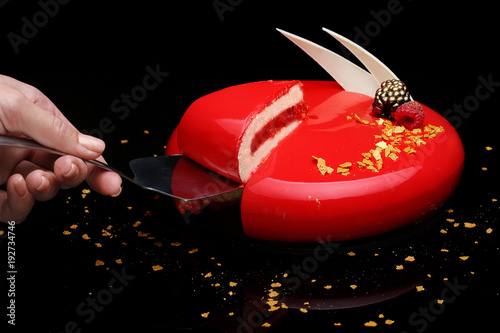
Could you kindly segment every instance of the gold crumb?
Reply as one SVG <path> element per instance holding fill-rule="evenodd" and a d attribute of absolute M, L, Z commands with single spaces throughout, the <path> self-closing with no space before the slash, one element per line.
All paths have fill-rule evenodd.
<path fill-rule="evenodd" d="M 422 286 L 416 286 L 417 293 L 418 292 L 420 292 L 425 290 L 426 289 Z"/>
<path fill-rule="evenodd" d="M 96 266 L 103 266 L 104 264 L 104 262 L 100 260 L 96 260 L 95 265 Z"/>
<path fill-rule="evenodd" d="M 330 285 L 325 285 L 324 288 L 325 289 L 330 290 L 328 289 L 332 289 L 332 286 Z"/>
<path fill-rule="evenodd" d="M 406 263 L 407 262 L 411 262 L 415 261 L 415 260 L 414 256 L 409 256 L 405 258 Z"/>
<path fill-rule="evenodd" d="M 181 245 L 181 242 L 171 242 L 170 245 L 174 247 L 177 247 Z"/>
<path fill-rule="evenodd" d="M 357 285 L 353 284 L 349 286 L 351 287 L 350 288 L 354 290 L 357 288 Z"/>
<path fill-rule="evenodd" d="M 78 225 L 76 224 L 74 224 L 70 226 L 70 229 L 77 229 L 78 227 Z"/>
<path fill-rule="evenodd" d="M 468 228 L 472 228 L 476 227 L 476 224 L 475 223 L 465 222 L 464 225 L 464 227 Z"/>
<path fill-rule="evenodd" d="M 271 325 L 271 324 L 267 322 L 264 323 L 260 326 L 265 327 L 267 328 L 272 326 Z"/>
<path fill-rule="evenodd" d="M 72 233 L 70 231 L 64 230 L 63 233 L 63 235 L 69 235 Z"/>
<path fill-rule="evenodd" d="M 152 266 L 153 270 L 154 271 L 164 270 L 162 269 L 164 268 L 160 265 L 156 265 Z"/>
<path fill-rule="evenodd" d="M 485 149 L 488 151 L 490 151 L 494 149 L 490 146 L 486 146 Z"/>
<path fill-rule="evenodd" d="M 274 283 L 273 284 L 272 282 L 271 287 L 276 288 L 277 288 L 281 287 L 281 283 L 277 282 Z"/>
<path fill-rule="evenodd" d="M 141 223 L 140 221 L 136 221 L 133 225 L 133 227 L 137 227 L 142 224 Z"/>
<path fill-rule="evenodd" d="M 307 313 L 308 311 L 308 310 L 304 308 L 300 308 L 299 311 L 303 313 Z"/>
<path fill-rule="evenodd" d="M 121 140 L 120 139 L 121 144 L 125 144 L 129 142 L 129 140 L 125 139 Z"/>
<path fill-rule="evenodd" d="M 207 313 L 203 313 L 202 312 L 201 317 L 205 318 L 209 318 L 208 317 L 210 313 L 211 312 L 205 312 Z"/>
<path fill-rule="evenodd" d="M 373 321 L 368 321 L 370 322 L 367 322 L 363 325 L 366 327 L 376 327 L 377 325 L 377 323 Z"/>
<path fill-rule="evenodd" d="M 203 276 L 205 277 L 203 278 L 208 278 L 212 277 L 212 273 L 210 272 L 209 272 Z"/>
<path fill-rule="evenodd" d="M 355 252 L 351 251 L 347 253 L 349 256 L 354 256 L 357 254 Z"/>
<path fill-rule="evenodd" d="M 403 270 L 404 269 L 403 265 L 396 265 L 396 270 Z"/>
<path fill-rule="evenodd" d="M 488 228 L 486 231 L 486 233 L 490 234 L 491 232 L 492 234 L 493 230 L 492 228 Z"/>
<path fill-rule="evenodd" d="M 94 243 L 95 246 L 99 248 L 103 247 L 102 246 L 102 244 L 100 243 Z"/>
<path fill-rule="evenodd" d="M 236 282 L 231 282 L 230 280 L 229 285 L 230 287 L 234 287 L 238 285 L 238 283 Z"/>
<path fill-rule="evenodd" d="M 122 264 L 123 263 L 121 259 L 117 259 L 114 261 L 118 264 Z"/>
<path fill-rule="evenodd" d="M 396 321 L 388 319 L 387 319 L 385 322 L 386 325 L 391 325 Z"/>
<path fill-rule="evenodd" d="M 460 258 L 459 256 L 460 260 L 465 261 L 469 259 L 469 256 L 460 256 Z"/>

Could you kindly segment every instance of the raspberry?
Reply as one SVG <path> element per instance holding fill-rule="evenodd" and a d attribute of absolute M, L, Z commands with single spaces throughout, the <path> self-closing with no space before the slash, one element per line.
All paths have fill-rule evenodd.
<path fill-rule="evenodd" d="M 411 130 L 422 127 L 425 118 L 425 114 L 423 108 L 419 103 L 412 101 L 403 104 L 397 108 L 394 114 L 395 122 L 399 125 L 403 125 L 406 129 Z"/>

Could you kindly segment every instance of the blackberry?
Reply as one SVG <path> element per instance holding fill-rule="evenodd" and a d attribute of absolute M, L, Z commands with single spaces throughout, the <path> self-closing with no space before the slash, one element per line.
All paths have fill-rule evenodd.
<path fill-rule="evenodd" d="M 411 100 L 411 97 L 406 86 L 402 81 L 393 79 L 382 82 L 381 86 L 376 92 L 375 98 L 373 104 L 373 108 L 372 112 L 374 116 L 387 118 L 393 120 L 394 120 L 394 114 L 397 108 L 401 105 Z"/>

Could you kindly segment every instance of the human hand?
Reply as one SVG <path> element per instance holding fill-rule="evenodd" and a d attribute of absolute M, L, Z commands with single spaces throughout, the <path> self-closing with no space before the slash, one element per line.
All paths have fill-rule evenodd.
<path fill-rule="evenodd" d="M 0 147 L 0 185 L 5 185 L 5 190 L 0 190 L 0 222 L 13 221 L 19 223 L 25 220 L 32 208 L 36 200 L 43 201 L 53 198 L 59 190 L 75 187 L 86 180 L 90 187 L 103 195 L 118 196 L 121 191 L 121 178 L 115 173 L 103 170 L 95 166 L 86 164 L 80 159 L 73 156 L 57 156 L 46 152 L 8 147 Z M 104 162 L 102 155 L 105 145 L 102 140 L 80 133 L 76 129 L 47 97 L 36 88 L 9 77 L 0 75 L 0 134 L 15 136 L 29 137 L 48 147 L 86 159 L 97 159 Z"/>

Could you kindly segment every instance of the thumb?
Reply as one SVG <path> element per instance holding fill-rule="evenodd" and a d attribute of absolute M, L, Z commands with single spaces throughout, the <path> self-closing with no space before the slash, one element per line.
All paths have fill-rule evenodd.
<path fill-rule="evenodd" d="M 23 95 L 16 92 L 17 97 L 15 103 L 10 103 L 10 107 L 3 109 L 4 116 L 3 122 L 5 127 L 8 132 L 16 132 L 21 133 L 48 147 L 86 159 L 94 159 L 101 155 L 105 149 L 105 145 L 103 141 L 94 137 L 80 133 L 62 114 L 54 114 L 36 105 Z"/>

